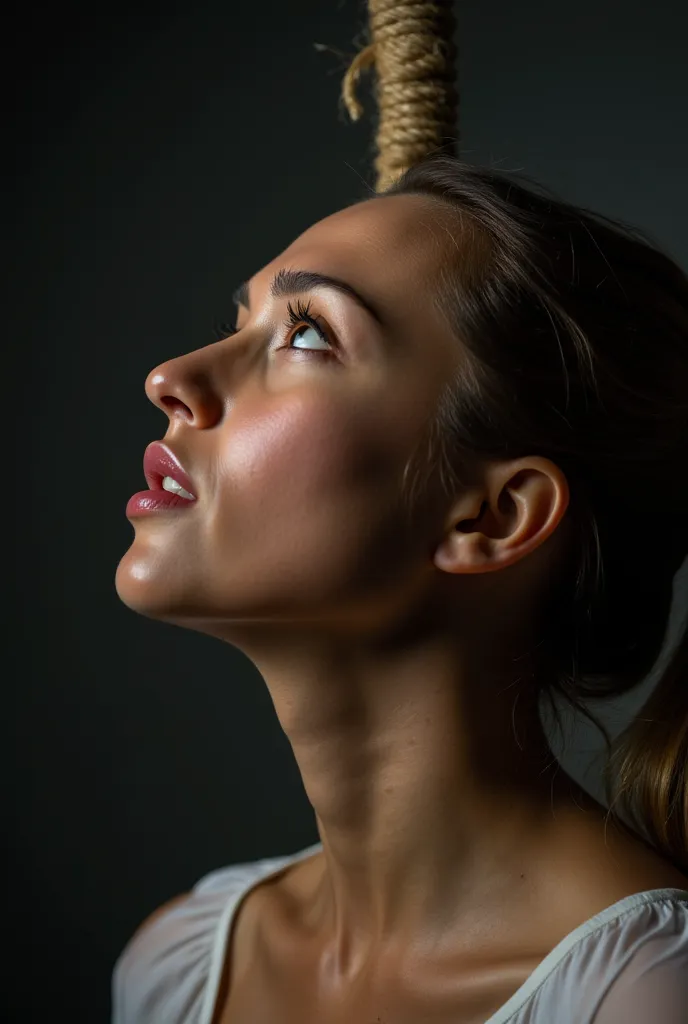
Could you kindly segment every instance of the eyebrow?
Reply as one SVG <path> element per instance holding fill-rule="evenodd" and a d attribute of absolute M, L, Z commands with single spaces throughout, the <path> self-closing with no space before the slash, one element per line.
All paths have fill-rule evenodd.
<path fill-rule="evenodd" d="M 320 287 L 334 290 L 351 298 L 362 308 L 368 312 L 379 324 L 384 325 L 384 321 L 375 307 L 348 283 L 338 278 L 318 272 L 299 269 L 282 269 L 276 274 L 271 283 L 269 295 L 273 298 L 282 298 L 291 296 Z M 232 300 L 250 310 L 248 282 L 244 281 L 233 291 Z"/>

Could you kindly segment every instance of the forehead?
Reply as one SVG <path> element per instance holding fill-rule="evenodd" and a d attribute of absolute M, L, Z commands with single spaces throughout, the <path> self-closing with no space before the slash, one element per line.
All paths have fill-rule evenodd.
<path fill-rule="evenodd" d="M 335 237 L 344 243 L 359 241 L 379 253 L 383 249 L 405 245 L 424 240 L 426 244 L 432 244 L 442 218 L 437 201 L 429 197 L 413 194 L 367 199 L 335 212 L 312 225 L 293 243 Z M 447 204 L 446 211 L 448 217 L 451 211 Z"/>
<path fill-rule="evenodd" d="M 448 246 L 456 247 L 457 220 L 449 207 L 420 195 L 402 195 L 369 199 L 331 214 L 309 227 L 259 273 L 266 283 L 278 269 L 286 266 L 314 270 L 340 277 L 369 297 L 392 327 L 408 324 L 410 311 L 427 316 L 432 308 L 431 296 L 438 283 L 438 272 L 446 257 Z"/>
<path fill-rule="evenodd" d="M 383 287 L 387 282 L 415 280 L 420 272 L 430 278 L 448 239 L 442 227 L 442 217 L 435 201 L 419 195 L 402 195 L 369 199 L 334 213 L 315 223 L 294 240 L 283 255 L 296 256 L 309 252 L 340 261 L 365 279 L 375 269 L 375 278 Z M 449 221 L 451 212 L 448 207 L 445 222 Z"/>

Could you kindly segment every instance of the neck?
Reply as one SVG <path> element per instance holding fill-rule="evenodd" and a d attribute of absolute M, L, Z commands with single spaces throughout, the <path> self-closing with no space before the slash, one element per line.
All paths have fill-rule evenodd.
<path fill-rule="evenodd" d="M 299 643 L 291 633 L 288 650 L 251 655 L 267 682 L 280 723 L 291 744 L 323 843 L 323 875 L 313 915 L 326 943 L 333 972 L 348 983 L 369 965 L 393 958 L 394 950 L 455 941 L 458 922 L 465 928 L 474 913 L 487 918 L 489 906 L 497 913 L 506 894 L 530 884 L 533 856 L 556 819 L 556 808 L 571 799 L 566 783 L 572 781 L 558 766 L 542 729 L 533 690 L 514 672 L 499 667 L 491 653 L 498 645 L 487 643 L 469 659 L 443 636 L 414 641 L 414 650 L 380 651 L 313 637 L 312 632 Z"/>

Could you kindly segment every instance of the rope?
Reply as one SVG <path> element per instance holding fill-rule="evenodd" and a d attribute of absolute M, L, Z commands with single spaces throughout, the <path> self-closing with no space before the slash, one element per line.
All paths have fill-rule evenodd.
<path fill-rule="evenodd" d="M 454 40 L 455 22 L 452 0 L 368 0 L 371 43 L 355 56 L 344 77 L 342 85 L 342 99 L 352 120 L 357 121 L 364 111 L 354 92 L 362 71 L 374 65 L 377 79 L 376 97 L 379 109 L 379 121 L 377 130 L 375 168 L 377 175 L 376 191 L 380 192 L 397 179 L 404 170 L 437 151 L 456 154 L 457 132 L 458 92 L 455 86 L 455 65 L 457 50 Z"/>

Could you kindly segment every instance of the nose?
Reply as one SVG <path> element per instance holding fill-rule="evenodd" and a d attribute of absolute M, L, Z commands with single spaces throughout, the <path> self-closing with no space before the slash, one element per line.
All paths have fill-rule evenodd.
<path fill-rule="evenodd" d="M 145 382 L 145 392 L 150 401 L 167 414 L 171 421 L 178 418 L 200 429 L 214 426 L 222 415 L 223 409 L 222 395 L 214 376 L 211 355 L 217 350 L 214 344 L 167 361 L 157 366 L 149 372 Z"/>

